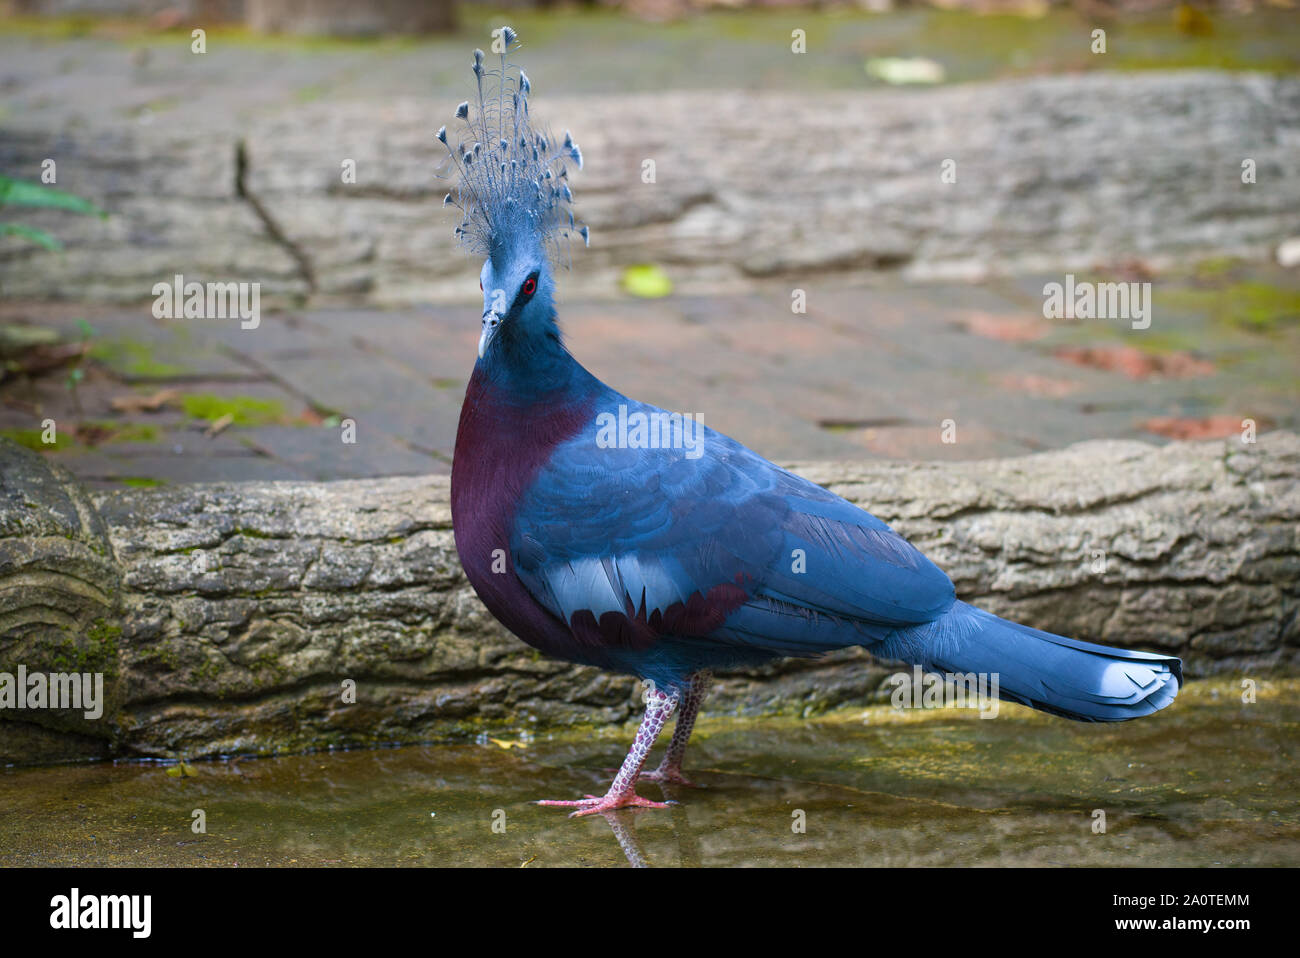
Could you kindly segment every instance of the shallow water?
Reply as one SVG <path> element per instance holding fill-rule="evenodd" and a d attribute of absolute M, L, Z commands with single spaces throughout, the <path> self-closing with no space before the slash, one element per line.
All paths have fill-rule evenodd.
<path fill-rule="evenodd" d="M 1243 704 L 1237 682 L 1197 683 L 1186 689 L 1173 709 L 1144 720 L 1117 726 L 1071 724 L 1006 705 L 994 721 L 956 710 L 898 713 L 887 707 L 843 711 L 814 720 L 705 718 L 687 756 L 687 771 L 703 788 L 640 787 L 642 795 L 680 800 L 677 807 L 568 819 L 563 810 L 530 804 L 537 798 L 571 798 L 603 788 L 622 756 L 631 728 L 533 739 L 520 749 L 488 742 L 195 763 L 190 777 L 156 763 L 122 763 L 0 770 L 0 865 L 493 865 L 510 867 L 568 865 L 1294 865 L 1300 862 L 1300 810 L 1295 766 L 1300 740 L 1300 680 L 1260 682 L 1258 703 Z M 206 835 L 190 830 L 195 808 L 206 813 Z M 1105 810 L 1106 831 L 1094 833 L 1094 809 Z M 807 831 L 793 831 L 800 809 Z"/>

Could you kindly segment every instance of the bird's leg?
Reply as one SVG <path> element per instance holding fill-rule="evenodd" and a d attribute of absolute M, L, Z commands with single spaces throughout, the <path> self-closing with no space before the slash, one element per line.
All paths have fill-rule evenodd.
<path fill-rule="evenodd" d="M 707 670 L 693 674 L 689 688 L 683 699 L 674 732 L 663 760 L 655 770 L 641 773 L 640 780 L 663 784 L 694 785 L 682 772 L 682 761 L 701 704 L 712 682 L 712 676 Z"/>
<path fill-rule="evenodd" d="M 538 805 L 576 807 L 574 817 L 626 807 L 665 808 L 669 803 L 651 801 L 635 794 L 635 784 L 648 754 L 667 720 L 677 706 L 680 694 L 675 691 L 666 693 L 654 687 L 646 695 L 646 711 L 627 756 L 605 795 L 601 796 L 589 795 L 582 799 L 570 801 L 538 801 Z"/>

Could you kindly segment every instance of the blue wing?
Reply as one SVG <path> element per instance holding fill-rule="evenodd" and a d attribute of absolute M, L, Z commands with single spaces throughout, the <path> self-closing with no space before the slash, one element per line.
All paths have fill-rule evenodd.
<path fill-rule="evenodd" d="M 700 425 L 695 448 L 602 448 L 594 414 L 591 426 L 557 448 L 520 501 L 510 535 L 516 573 L 534 598 L 571 627 L 578 645 L 649 656 L 662 645 L 688 668 L 779 655 L 805 655 L 880 639 L 897 627 L 930 622 L 953 606 L 954 587 L 946 575 L 883 522 L 819 486 L 779 468 L 729 438 Z M 600 403 L 596 414 L 626 403 L 629 415 L 666 413 L 617 395 Z"/>

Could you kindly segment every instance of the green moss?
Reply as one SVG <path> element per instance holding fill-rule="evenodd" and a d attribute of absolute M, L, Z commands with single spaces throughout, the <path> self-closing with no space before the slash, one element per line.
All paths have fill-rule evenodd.
<path fill-rule="evenodd" d="M 117 480 L 128 487 L 143 488 L 149 488 L 161 486 L 166 484 L 165 480 L 149 477 L 122 477 Z"/>
<path fill-rule="evenodd" d="M 159 442 L 162 433 L 156 425 L 145 423 L 125 423 L 112 435 L 110 442 Z"/>
<path fill-rule="evenodd" d="M 41 452 L 64 449 L 74 445 L 74 440 L 63 431 L 56 431 L 55 442 L 47 443 L 43 441 L 43 430 L 37 429 L 28 429 L 9 428 L 0 430 L 0 435 L 16 443 L 34 451 Z"/>
<path fill-rule="evenodd" d="M 44 659 L 52 670 L 62 672 L 103 672 L 107 680 L 118 675 L 119 642 L 122 632 L 122 628 L 98 617 L 90 626 L 83 637 L 67 637 L 62 641 L 48 641 L 44 647 Z"/>
<path fill-rule="evenodd" d="M 1300 320 L 1300 290 L 1284 289 L 1258 282 L 1240 282 L 1227 287 L 1223 292 L 1215 318 L 1220 321 L 1245 328 L 1260 331 L 1271 329 L 1281 324 Z"/>
<path fill-rule="evenodd" d="M 149 423 L 126 422 L 111 420 L 90 420 L 83 423 L 86 427 L 106 433 L 105 442 L 111 443 L 122 442 L 158 442 L 162 436 L 160 430 L 156 425 Z"/>
<path fill-rule="evenodd" d="M 129 377 L 147 379 L 164 379 L 186 374 L 191 371 L 185 367 L 155 360 L 153 354 L 153 347 L 146 343 L 121 338 L 104 340 L 91 347 L 89 354 L 92 358 L 105 364 L 114 370 Z"/>
<path fill-rule="evenodd" d="M 88 638 L 95 642 L 108 643 L 113 643 L 115 648 L 115 643 L 120 637 L 123 631 L 121 627 L 106 622 L 102 617 L 95 620 L 87 634 Z"/>
<path fill-rule="evenodd" d="M 1244 261 L 1237 257 L 1229 256 L 1219 256 L 1200 260 L 1192 266 L 1192 273 L 1197 279 L 1206 280 L 1218 279 L 1227 275 L 1244 265 Z"/>
<path fill-rule="evenodd" d="M 241 527 L 233 530 L 232 534 L 254 539 L 272 539 L 281 538 L 257 530 Z M 260 594 L 270 594 L 279 591 L 274 589 L 261 590 Z"/>
<path fill-rule="evenodd" d="M 99 18 L 83 15 L 70 15 L 54 17 L 9 17 L 0 21 L 0 35 L 18 35 L 56 40 L 72 39 L 90 35 L 103 24 Z"/>
<path fill-rule="evenodd" d="M 1151 355 L 1166 355 L 1185 352 L 1195 352 L 1205 344 L 1191 331 L 1177 330 L 1166 330 L 1155 332 L 1148 330 L 1130 330 L 1121 336 L 1125 344 Z"/>
<path fill-rule="evenodd" d="M 1272 332 L 1283 325 L 1300 321 L 1300 291 L 1257 281 L 1239 281 L 1209 289 L 1191 288 L 1157 290 L 1155 296 L 1157 307 L 1201 312 L 1207 314 L 1213 323 L 1254 332 Z"/>
<path fill-rule="evenodd" d="M 175 47 L 179 43 L 188 48 L 191 40 L 188 26 L 179 30 L 157 29 L 146 19 L 75 15 L 36 17 L 8 17 L 0 20 L 0 36 L 18 36 L 58 41 L 88 37 L 107 38 L 135 46 Z M 420 37 L 333 37 L 321 35 L 298 36 L 277 34 L 259 34 L 243 26 L 223 25 L 206 28 L 207 50 L 238 46 L 247 48 L 294 52 L 323 52 L 369 50 L 388 52 L 410 48 L 421 42 Z"/>
<path fill-rule="evenodd" d="M 213 683 L 217 683 L 220 679 L 223 671 L 223 667 L 220 661 L 216 659 L 210 659 L 191 670 L 191 674 L 197 679 Z"/>
<path fill-rule="evenodd" d="M 175 671 L 180 670 L 180 660 L 176 651 L 170 644 L 161 644 L 146 649 L 139 653 L 140 661 L 146 663 L 160 663 L 170 670 Z"/>
<path fill-rule="evenodd" d="M 110 420 L 89 420 L 82 423 L 81 428 L 102 436 L 103 443 L 134 442 L 157 442 L 161 440 L 161 432 L 157 426 L 149 423 L 135 423 Z M 54 443 L 43 442 L 43 429 L 29 429 L 9 428 L 0 430 L 0 435 L 34 451 L 43 452 L 62 450 L 79 445 L 72 428 L 61 428 L 56 431 Z"/>
<path fill-rule="evenodd" d="M 182 397 L 182 408 L 187 417 L 213 422 L 227 415 L 231 416 L 234 424 L 247 426 L 268 425 L 286 421 L 286 414 L 283 403 L 277 400 L 243 396 L 224 397 L 213 394 L 188 394 Z"/>
<path fill-rule="evenodd" d="M 584 7 L 541 11 L 514 9 L 507 18 L 544 65 L 576 49 L 588 54 L 578 61 L 569 56 L 566 71 L 545 70 L 564 93 L 605 91 L 615 71 L 637 89 L 658 89 L 666 83 L 697 88 L 796 89 L 861 88 L 867 81 L 861 70 L 864 58 L 901 55 L 932 58 L 942 63 L 951 82 L 979 81 L 1001 76 L 1096 71 L 1205 68 L 1293 73 L 1300 69 L 1291 10 L 1261 8 L 1248 15 L 1213 14 L 1208 35 L 1192 35 L 1180 28 L 1170 9 L 1128 14 L 1120 21 L 1107 22 L 1107 53 L 1091 53 L 1093 17 L 1057 7 L 1037 17 L 909 7 L 880 15 L 838 6 L 828 10 L 731 10 L 702 12 L 665 24 L 638 24 L 619 11 Z M 503 19 L 485 8 L 465 9 L 457 32 L 435 38 L 260 35 L 240 26 L 208 28 L 208 50 L 264 51 L 292 57 L 345 55 L 365 60 L 408 56 L 414 63 L 427 64 L 436 83 L 460 76 L 463 50 L 486 44 L 488 28 Z M 175 48 L 189 43 L 188 31 L 151 29 L 146 19 L 102 21 L 79 17 L 0 19 L 0 35 L 61 40 L 88 35 L 138 47 Z M 304 104 L 339 86 L 337 73 L 324 82 L 316 76 L 286 96 Z M 806 31 L 807 55 L 790 53 L 791 30 Z M 628 44 L 629 31 L 636 32 L 636 43 Z"/>
<path fill-rule="evenodd" d="M 255 684 L 260 687 L 282 685 L 289 680 L 289 672 L 284 663 L 280 661 L 276 653 L 270 650 L 257 657 L 250 665 L 256 676 L 254 680 Z M 264 673 L 269 673 L 269 677 L 265 677 Z"/>

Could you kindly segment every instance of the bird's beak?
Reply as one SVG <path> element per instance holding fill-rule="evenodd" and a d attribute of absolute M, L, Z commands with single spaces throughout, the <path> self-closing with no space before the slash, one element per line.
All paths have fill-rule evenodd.
<path fill-rule="evenodd" d="M 500 324 L 500 318 L 493 310 L 488 310 L 483 314 L 482 323 L 482 330 L 478 346 L 478 357 L 482 358 L 490 341 Z"/>

